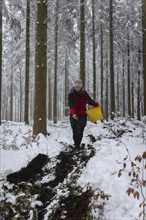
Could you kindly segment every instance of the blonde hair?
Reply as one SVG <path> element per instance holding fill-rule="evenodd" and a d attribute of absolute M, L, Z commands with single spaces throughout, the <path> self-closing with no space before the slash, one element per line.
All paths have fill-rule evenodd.
<path fill-rule="evenodd" d="M 81 80 L 78 80 L 74 81 L 74 86 L 78 86 L 78 85 L 82 86 L 82 81 Z"/>

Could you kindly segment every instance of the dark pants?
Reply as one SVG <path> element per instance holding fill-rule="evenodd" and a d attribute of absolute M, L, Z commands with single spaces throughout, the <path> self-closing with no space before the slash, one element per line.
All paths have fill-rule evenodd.
<path fill-rule="evenodd" d="M 74 118 L 70 117 L 70 122 L 73 132 L 73 138 L 75 146 L 75 148 L 80 148 L 80 144 L 83 136 L 83 132 L 87 122 L 87 116 L 82 116 L 84 117 L 79 118 L 79 120 L 75 120 Z"/>

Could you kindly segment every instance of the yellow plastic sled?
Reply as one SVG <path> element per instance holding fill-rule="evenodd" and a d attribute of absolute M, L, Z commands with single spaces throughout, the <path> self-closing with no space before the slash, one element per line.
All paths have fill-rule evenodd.
<path fill-rule="evenodd" d="M 102 110 L 101 112 L 101 107 L 99 106 L 97 107 L 95 107 L 91 109 L 87 110 L 86 109 L 86 113 L 88 117 L 91 122 L 96 122 L 98 120 L 102 120 L 103 119 Z"/>

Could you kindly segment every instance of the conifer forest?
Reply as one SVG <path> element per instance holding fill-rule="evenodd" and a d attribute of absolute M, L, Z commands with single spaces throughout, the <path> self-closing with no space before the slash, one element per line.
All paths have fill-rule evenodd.
<path fill-rule="evenodd" d="M 27 124 L 33 124 L 33 130 L 34 134 L 42 133 L 46 135 L 46 121 L 50 120 L 56 123 L 68 115 L 68 94 L 73 84 L 74 80 L 81 79 L 84 86 L 92 98 L 99 102 L 102 107 L 103 113 L 105 119 L 112 119 L 116 116 L 126 116 L 141 120 L 142 117 L 146 115 L 146 12 L 146 0 L 140 0 L 52 0 L 1 0 L 0 7 L 0 89 L 0 123 L 3 119 L 7 121 L 24 122 Z"/>
<path fill-rule="evenodd" d="M 0 220 L 146 220 L 146 0 L 0 0 Z M 87 113 L 95 110 L 99 110 L 101 115 L 91 120 Z"/>

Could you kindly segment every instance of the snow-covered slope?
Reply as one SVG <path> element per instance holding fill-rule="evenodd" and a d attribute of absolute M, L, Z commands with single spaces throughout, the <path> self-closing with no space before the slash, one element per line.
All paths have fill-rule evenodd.
<path fill-rule="evenodd" d="M 89 146 L 93 147 L 95 153 L 84 163 L 87 157 L 72 154 L 68 155 L 75 159 L 76 166 L 78 166 L 77 160 L 80 165 L 79 167 L 80 171 L 76 180 L 76 184 L 80 186 L 85 192 L 88 189 L 92 189 L 93 193 L 90 205 L 93 219 L 98 219 L 100 215 L 100 220 L 131 220 L 135 220 L 139 218 L 139 214 L 143 209 L 139 206 L 143 201 L 141 190 L 145 196 L 145 187 L 140 188 L 137 184 L 136 180 L 131 183 L 132 178 L 129 174 L 132 169 L 137 169 L 139 166 L 139 176 L 137 176 L 138 181 L 146 180 L 146 176 L 144 168 L 146 159 L 142 158 L 142 162 L 135 161 L 135 157 L 138 155 L 142 155 L 146 151 L 145 138 L 145 127 L 143 123 L 138 121 L 119 118 L 113 121 L 95 124 L 88 122 L 84 132 L 83 142 L 85 145 L 84 151 L 86 155 L 90 154 Z M 72 132 L 68 121 L 59 122 L 55 125 L 49 121 L 48 126 L 48 132 L 50 134 L 46 137 L 40 134 L 34 141 L 32 137 L 32 127 L 22 124 L 24 123 L 4 122 L 1 127 L 0 173 L 1 174 L 0 191 L 1 189 L 0 200 L 1 202 L 6 201 L 16 202 L 15 196 L 12 189 L 11 192 L 5 191 L 4 184 L 8 188 L 13 188 L 12 184 L 8 184 L 5 178 L 10 173 L 15 172 L 26 166 L 33 158 L 39 154 L 46 154 L 52 162 L 53 166 L 56 166 L 57 156 L 62 152 L 68 151 L 71 145 L 73 145 Z M 138 198 L 133 196 L 131 192 L 130 197 L 126 192 L 130 187 L 140 194 Z M 49 172 L 43 178 L 43 182 L 50 180 L 52 174 Z M 30 211 L 30 215 L 28 219 L 33 219 L 32 209 Z M 49 206 L 45 208 L 47 213 L 50 213 Z M 41 202 L 36 199 L 37 203 L 41 206 Z M 131 162 L 135 163 L 134 167 L 131 167 Z M 68 190 L 64 189 L 67 194 Z M 72 172 L 71 175 L 75 175 Z M 142 219 L 142 214 L 140 218 Z"/>

